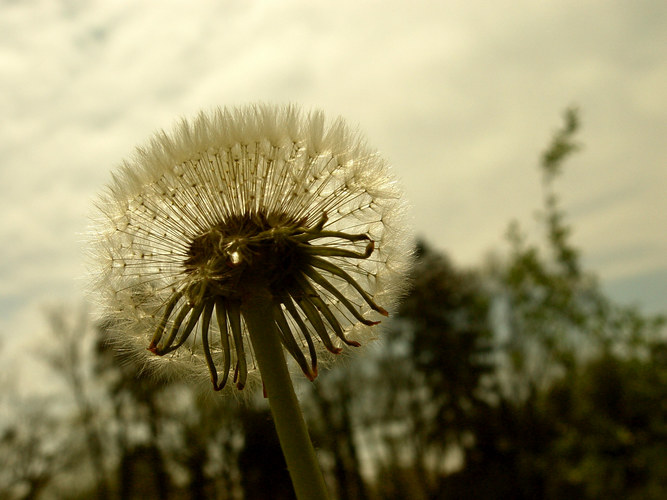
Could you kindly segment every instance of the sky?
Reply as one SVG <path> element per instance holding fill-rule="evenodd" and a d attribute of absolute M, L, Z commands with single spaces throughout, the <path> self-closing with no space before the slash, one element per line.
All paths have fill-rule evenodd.
<path fill-rule="evenodd" d="M 390 161 L 410 200 L 415 233 L 465 266 L 480 265 L 490 250 L 501 248 L 506 224 L 515 217 L 530 230 L 541 201 L 537 158 L 560 123 L 564 108 L 575 105 L 581 110 L 583 151 L 570 161 L 557 187 L 574 228 L 573 243 L 581 249 L 586 267 L 600 276 L 603 285 L 615 299 L 655 312 L 667 310 L 667 8 L 665 0 L 455 1 L 268 1 L 0 1 L 0 308 L 0 347 L 31 338 L 45 328 L 42 310 L 48 305 L 86 301 L 86 233 L 94 199 L 110 179 L 112 170 L 157 129 L 170 129 L 176 120 L 213 107 L 253 102 L 300 103 L 306 108 L 322 108 L 331 118 L 341 115 L 364 131 L 370 143 Z"/>

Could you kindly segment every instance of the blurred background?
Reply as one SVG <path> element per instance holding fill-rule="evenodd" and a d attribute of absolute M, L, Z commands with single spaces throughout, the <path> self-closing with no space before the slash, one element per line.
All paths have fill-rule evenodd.
<path fill-rule="evenodd" d="M 347 118 L 391 162 L 411 204 L 418 259 L 414 289 L 377 342 L 298 389 L 331 491 L 339 499 L 556 498 L 664 498 L 667 494 L 667 345 L 661 314 L 667 311 L 667 98 L 667 5 L 661 0 L 572 2 L 395 1 L 333 2 L 284 1 L 102 2 L 1 0 L 0 5 L 0 354 L 0 498 L 265 498 L 268 484 L 273 498 L 292 498 L 262 395 L 245 404 L 218 398 L 201 399 L 187 386 L 145 380 L 132 365 L 120 363 L 108 349 L 86 290 L 85 241 L 91 205 L 119 162 L 158 129 L 171 129 L 176 119 L 216 106 L 257 102 L 295 102 Z"/>

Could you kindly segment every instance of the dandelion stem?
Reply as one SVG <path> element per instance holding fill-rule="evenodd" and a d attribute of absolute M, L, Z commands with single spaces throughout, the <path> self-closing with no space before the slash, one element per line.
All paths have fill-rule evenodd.
<path fill-rule="evenodd" d="M 269 313 L 272 309 L 272 299 L 268 290 L 257 290 L 242 303 L 243 314 L 267 395 L 277 432 L 298 500 L 328 500 L 326 487 L 293 387 L 273 315 Z"/>

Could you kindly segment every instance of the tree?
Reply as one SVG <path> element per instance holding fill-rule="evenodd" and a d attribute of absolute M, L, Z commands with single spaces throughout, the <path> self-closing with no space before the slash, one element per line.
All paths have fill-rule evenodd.
<path fill-rule="evenodd" d="M 545 396 L 544 411 L 552 415 L 558 426 L 558 434 L 549 450 L 551 474 L 547 487 L 549 498 L 562 498 L 574 496 L 578 498 L 593 498 L 662 499 L 667 491 L 667 427 L 667 362 L 664 343 L 662 348 L 656 349 L 645 359 L 616 356 L 605 352 L 554 384 Z"/>
<path fill-rule="evenodd" d="M 646 463 L 646 456 L 660 457 L 664 444 L 664 431 L 660 425 L 652 425 L 649 438 L 640 438 L 630 421 L 664 422 L 664 378 L 660 387 L 657 364 L 652 361 L 664 345 L 663 318 L 643 316 L 637 309 L 616 305 L 601 290 L 594 275 L 582 269 L 578 252 L 569 240 L 571 232 L 554 187 L 554 181 L 562 173 L 564 161 L 579 148 L 575 135 L 579 127 L 578 112 L 572 108 L 565 113 L 564 124 L 542 156 L 540 166 L 543 190 L 543 208 L 538 217 L 546 235 L 543 244 L 529 243 L 516 223 L 512 223 L 508 232 L 510 250 L 508 258 L 494 260 L 488 275 L 494 295 L 494 325 L 498 342 L 496 404 L 487 407 L 488 412 L 475 426 L 475 445 L 466 456 L 466 466 L 449 484 L 449 493 L 470 488 L 466 497 L 525 498 L 631 498 L 659 498 L 666 494 L 663 476 Z M 637 476 L 644 487 L 637 487 Z M 627 404 L 634 409 L 620 409 Z"/>
<path fill-rule="evenodd" d="M 75 404 L 77 415 L 77 422 L 80 426 L 89 458 L 95 483 L 96 495 L 100 500 L 108 500 L 110 496 L 106 470 L 107 469 L 102 434 L 98 426 L 99 422 L 95 406 L 89 395 L 91 374 L 85 358 L 90 358 L 89 351 L 93 338 L 93 330 L 87 318 L 87 312 L 84 308 L 79 312 L 76 318 L 72 318 L 73 314 L 69 314 L 64 307 L 48 311 L 47 318 L 55 340 L 53 348 L 43 349 L 43 353 L 52 369 L 63 378 L 70 392 Z"/>

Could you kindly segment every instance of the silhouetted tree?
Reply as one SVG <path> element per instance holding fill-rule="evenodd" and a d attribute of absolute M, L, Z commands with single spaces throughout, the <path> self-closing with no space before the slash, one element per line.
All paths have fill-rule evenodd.
<path fill-rule="evenodd" d="M 488 403 L 485 398 L 485 376 L 492 371 L 491 344 L 492 329 L 489 320 L 489 307 L 490 299 L 480 275 L 476 272 L 456 269 L 446 257 L 432 250 L 422 242 L 417 245 L 417 259 L 412 278 L 413 288 L 400 307 L 398 318 L 389 337 L 394 346 L 393 354 L 383 361 L 390 388 L 396 390 L 392 407 L 399 421 L 403 421 L 408 430 L 405 442 L 395 444 L 396 453 L 402 456 L 405 443 L 414 450 L 412 467 L 423 498 L 439 498 L 441 494 L 441 482 L 451 464 L 446 463 L 453 449 L 464 449 L 472 444 L 473 423 L 477 414 L 484 412 Z M 401 354 L 402 345 L 407 350 Z"/>
<path fill-rule="evenodd" d="M 546 395 L 544 406 L 557 423 L 559 432 L 549 451 L 553 473 L 548 484 L 550 498 L 561 498 L 573 492 L 580 498 L 604 498 L 657 499 L 664 498 L 667 490 L 667 423 L 667 363 L 659 348 L 646 359 L 625 358 L 604 353 L 557 382 Z"/>
<path fill-rule="evenodd" d="M 279 500 L 291 500 L 296 498 L 288 472 L 287 467 L 268 408 L 255 409 L 250 406 L 245 406 L 241 413 L 241 420 L 244 431 L 244 444 L 239 454 L 238 463 L 245 500 L 262 500 L 268 498 Z"/>
<path fill-rule="evenodd" d="M 98 414 L 89 394 L 91 378 L 89 366 L 90 351 L 95 334 L 88 319 L 88 313 L 83 307 L 74 318 L 64 307 L 50 310 L 47 316 L 55 340 L 53 349 L 43 349 L 44 356 L 56 374 L 62 376 L 74 400 L 78 416 L 77 428 L 80 425 L 88 453 L 93 475 L 95 479 L 96 496 L 101 500 L 108 500 L 110 496 L 106 470 L 107 466 L 102 435 L 99 425 Z"/>
<path fill-rule="evenodd" d="M 63 421 L 48 412 L 48 406 L 44 400 L 12 399 L 11 404 L 14 414 L 10 415 L 3 411 L 4 417 L 0 430 L 0 498 L 11 500 L 26 500 L 37 499 L 59 475 L 82 459 L 82 455 L 76 445 L 67 429 L 69 422 Z M 7 402 L 8 395 L 5 388 L 3 407 Z"/>
<path fill-rule="evenodd" d="M 330 490 L 335 491 L 337 500 L 368 500 L 368 493 L 362 473 L 357 439 L 359 433 L 364 431 L 360 421 L 361 406 L 364 402 L 365 384 L 369 384 L 369 379 L 359 369 L 365 360 L 355 357 L 348 360 L 343 360 L 330 370 L 324 370 L 314 383 L 310 385 L 306 402 L 310 404 L 309 412 L 310 430 L 314 442 L 323 454 L 327 454 L 330 460 L 323 461 L 332 463 L 330 473 Z"/>
<path fill-rule="evenodd" d="M 659 403 L 663 390 L 650 389 L 648 384 L 637 391 L 637 381 L 655 372 L 657 366 L 649 361 L 661 341 L 663 318 L 643 316 L 636 309 L 615 305 L 600 289 L 593 275 L 582 270 L 578 252 L 569 240 L 570 230 L 555 193 L 554 180 L 562 171 L 563 162 L 579 147 L 573 138 L 580 124 L 576 110 L 567 110 L 564 123 L 543 155 L 540 166 L 543 178 L 544 205 L 539 217 L 546 235 L 544 244 L 529 244 L 515 222 L 509 229 L 510 255 L 506 260 L 495 260 L 490 275 L 494 295 L 496 337 L 499 341 L 495 382 L 497 389 L 485 414 L 474 424 L 475 445 L 467 450 L 464 468 L 445 484 L 446 498 L 459 498 L 464 491 L 467 498 L 631 498 L 658 498 L 666 494 L 663 476 L 649 471 L 651 467 L 631 463 L 630 456 L 662 455 L 653 449 L 645 455 L 639 438 L 628 439 L 627 411 L 620 408 L 626 404 L 641 408 L 639 421 L 664 421 L 664 412 Z M 661 444 L 656 449 L 662 449 L 664 439 L 659 431 L 651 436 Z M 645 489 L 637 489 L 637 477 L 641 484 L 652 484 Z"/>

